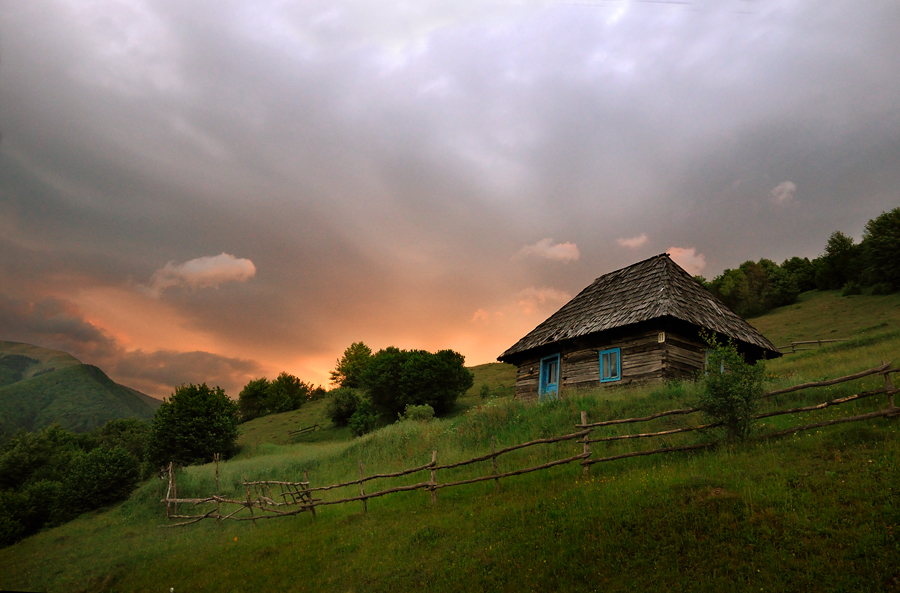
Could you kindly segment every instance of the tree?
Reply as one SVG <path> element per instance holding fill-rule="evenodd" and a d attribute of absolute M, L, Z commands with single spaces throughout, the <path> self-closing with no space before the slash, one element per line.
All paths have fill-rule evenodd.
<path fill-rule="evenodd" d="M 860 245 L 855 245 L 853 238 L 845 235 L 839 231 L 835 231 L 829 238 L 824 253 L 818 260 L 819 267 L 816 274 L 816 285 L 819 290 L 834 290 L 839 289 L 849 282 L 858 282 L 862 266 L 862 250 Z"/>
<path fill-rule="evenodd" d="M 240 391 L 238 404 L 241 416 L 241 420 L 245 422 L 264 415 L 262 404 L 266 397 L 269 386 L 269 382 L 267 378 L 263 377 L 261 378 L 252 380 Z"/>
<path fill-rule="evenodd" d="M 433 354 L 422 350 L 400 350 L 394 347 L 389 347 L 372 356 L 360 378 L 362 387 L 367 391 L 375 409 L 395 418 L 409 405 L 430 405 L 438 416 L 451 410 L 457 398 L 473 385 L 473 376 L 464 366 L 464 356 L 451 350 L 443 350 Z"/>
<path fill-rule="evenodd" d="M 325 409 L 325 413 L 335 426 L 346 426 L 351 418 L 357 410 L 363 398 L 359 390 L 351 388 L 342 387 L 334 390 L 330 393 L 330 399 Z"/>
<path fill-rule="evenodd" d="M 360 388 L 360 378 L 372 355 L 371 349 L 362 342 L 354 342 L 344 352 L 342 357 L 336 361 L 336 366 L 334 370 L 330 372 L 331 378 L 331 383 L 340 387 Z"/>
<path fill-rule="evenodd" d="M 816 288 L 815 279 L 816 272 L 815 267 L 807 257 L 802 258 L 795 256 L 781 263 L 781 268 L 793 276 L 797 285 L 797 289 L 801 292 L 805 292 Z"/>
<path fill-rule="evenodd" d="M 884 212 L 874 219 L 867 221 L 863 237 L 863 244 L 870 263 L 871 271 L 867 276 L 872 284 L 889 283 L 892 290 L 900 290 L 900 206 L 888 212 Z"/>
<path fill-rule="evenodd" d="M 297 377 L 283 371 L 278 377 L 269 384 L 263 404 L 266 413 L 279 413 L 297 409 L 305 403 L 312 388 Z"/>
<path fill-rule="evenodd" d="M 241 419 L 245 422 L 265 415 L 285 412 L 297 409 L 312 399 L 313 395 L 318 393 L 311 385 L 286 372 L 282 372 L 276 379 L 271 382 L 264 377 L 250 381 L 242 390 L 239 395 L 238 404 L 241 414 Z"/>
<path fill-rule="evenodd" d="M 183 465 L 197 464 L 211 461 L 217 452 L 229 457 L 234 453 L 236 447 L 238 412 L 238 405 L 228 397 L 220 387 L 211 388 L 203 383 L 199 385 L 188 384 L 178 387 L 170 398 L 161 404 L 154 416 L 148 441 L 148 458 L 157 467 L 161 467 L 171 461 Z"/>

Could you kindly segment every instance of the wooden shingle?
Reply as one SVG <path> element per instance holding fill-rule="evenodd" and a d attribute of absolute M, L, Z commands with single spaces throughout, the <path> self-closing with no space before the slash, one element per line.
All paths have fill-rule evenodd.
<path fill-rule="evenodd" d="M 769 358 L 781 356 L 776 347 L 767 339 L 718 299 L 671 259 L 668 254 L 664 253 L 624 268 L 601 276 L 550 317 L 498 357 L 499 361 L 510 362 L 522 359 L 530 351 L 558 342 L 595 335 L 643 322 L 667 319 L 676 319 L 756 347 L 766 352 Z"/>

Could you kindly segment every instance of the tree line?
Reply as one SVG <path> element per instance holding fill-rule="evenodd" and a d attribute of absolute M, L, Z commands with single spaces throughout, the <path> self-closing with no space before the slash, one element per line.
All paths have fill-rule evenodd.
<path fill-rule="evenodd" d="M 812 260 L 795 256 L 784 261 L 780 266 L 773 261 L 764 258 L 756 262 L 747 260 L 736 269 L 727 269 L 709 282 L 701 276 L 694 277 L 741 317 L 758 316 L 777 307 L 794 303 L 801 292 L 812 290 L 841 290 L 845 296 L 857 294 L 888 294 L 900 290 L 900 208 L 896 208 L 868 221 L 860 244 L 840 231 L 833 232 L 825 246 L 823 254 Z"/>

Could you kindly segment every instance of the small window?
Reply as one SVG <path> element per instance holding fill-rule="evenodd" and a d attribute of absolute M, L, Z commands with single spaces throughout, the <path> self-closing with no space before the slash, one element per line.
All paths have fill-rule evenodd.
<path fill-rule="evenodd" d="M 620 348 L 613 348 L 615 349 L 604 350 L 600 352 L 600 382 L 617 381 L 621 379 Z"/>

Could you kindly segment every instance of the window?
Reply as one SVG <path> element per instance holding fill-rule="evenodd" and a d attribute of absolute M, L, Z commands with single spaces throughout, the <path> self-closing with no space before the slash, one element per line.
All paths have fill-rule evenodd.
<path fill-rule="evenodd" d="M 558 354 L 546 357 L 541 361 L 540 377 L 539 396 L 542 401 L 546 399 L 555 399 L 558 394 L 559 371 L 560 358 Z"/>
<path fill-rule="evenodd" d="M 603 382 L 617 381 L 621 379 L 620 356 L 620 348 L 614 348 L 612 349 L 604 350 L 600 352 L 600 381 Z"/>

